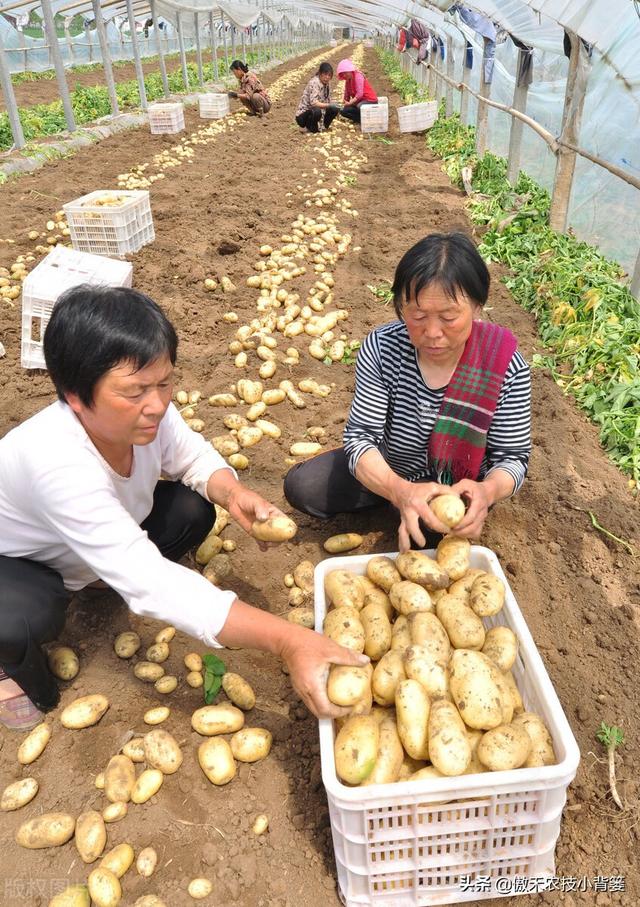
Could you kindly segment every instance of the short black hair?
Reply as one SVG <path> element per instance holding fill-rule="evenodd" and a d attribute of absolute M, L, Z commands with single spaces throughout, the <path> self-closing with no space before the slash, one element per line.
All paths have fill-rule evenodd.
<path fill-rule="evenodd" d="M 323 74 L 329 74 L 333 76 L 334 71 L 331 63 L 326 61 L 320 64 L 318 71 L 318 75 Z"/>
<path fill-rule="evenodd" d="M 246 64 L 239 60 L 233 60 L 230 65 L 230 70 L 234 70 L 238 69 L 246 73 L 249 71 L 249 67 Z"/>
<path fill-rule="evenodd" d="M 430 234 L 411 247 L 403 256 L 396 269 L 392 288 L 395 311 L 401 319 L 403 306 L 418 295 L 420 291 L 431 284 L 438 284 L 450 298 L 454 298 L 459 291 L 466 294 L 472 301 L 481 306 L 485 304 L 489 295 L 490 276 L 486 265 L 470 237 L 461 232 Z"/>
<path fill-rule="evenodd" d="M 174 328 L 157 304 L 145 294 L 129 288 L 97 286 L 83 284 L 67 290 L 58 299 L 44 333 L 43 344 L 46 365 L 60 400 L 65 402 L 67 393 L 77 394 L 85 406 L 92 407 L 96 384 L 110 369 L 123 362 L 131 362 L 137 371 L 166 354 L 174 365 L 176 361 L 178 340 Z"/>

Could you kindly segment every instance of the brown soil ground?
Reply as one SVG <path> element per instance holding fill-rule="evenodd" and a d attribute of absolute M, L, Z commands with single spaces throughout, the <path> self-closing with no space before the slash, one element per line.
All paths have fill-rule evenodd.
<path fill-rule="evenodd" d="M 638 546 L 637 512 L 624 478 L 602 454 L 595 429 L 543 371 L 533 371 L 534 450 L 529 478 L 520 494 L 491 513 L 482 541 L 499 556 L 581 748 L 582 762 L 569 794 L 556 855 L 558 877 L 625 876 L 625 893 L 581 891 L 505 898 L 501 903 L 526 907 L 546 903 L 636 906 L 640 901 L 638 794 L 640 695 L 638 691 L 638 606 L 640 590 L 637 562 L 621 547 L 593 529 L 587 511 L 594 511 L 601 525 Z M 171 697 L 172 714 L 166 726 L 185 747 L 185 763 L 152 801 L 109 828 L 109 847 L 129 840 L 137 850 L 152 843 L 160 853 L 159 870 L 149 883 L 132 872 L 123 879 L 126 905 L 152 890 L 176 907 L 191 903 L 185 887 L 193 876 L 211 877 L 215 890 L 206 902 L 219 907 L 326 907 L 338 905 L 328 812 L 321 778 L 316 720 L 304 710 L 274 657 L 235 650 L 224 654 L 228 667 L 251 679 L 259 702 L 248 723 L 267 726 L 274 734 L 274 749 L 266 762 L 244 766 L 229 787 L 212 788 L 195 762 L 196 737 L 187 718 L 201 697 L 182 683 Z M 299 209 L 294 189 L 314 167 L 315 138 L 299 136 L 291 115 L 303 82 L 302 77 L 265 120 L 252 119 L 196 153 L 192 164 L 173 170 L 151 190 L 157 240 L 135 256 L 134 284 L 161 303 L 176 325 L 181 341 L 177 387 L 212 393 L 225 390 L 236 377 L 226 349 L 236 330 L 220 317 L 231 306 L 244 322 L 254 316 L 255 298 L 245 286 L 261 243 L 277 243 Z M 158 700 L 112 652 L 113 636 L 132 626 L 148 645 L 160 626 L 135 618 L 113 594 L 73 604 L 62 640 L 80 652 L 82 671 L 63 693 L 63 704 L 84 693 L 101 691 L 110 697 L 112 708 L 96 728 L 78 732 L 64 731 L 56 720 L 50 746 L 30 770 L 20 770 L 14 758 L 20 735 L 0 732 L 0 787 L 28 773 L 38 777 L 42 786 L 34 805 L 4 817 L 0 832 L 0 902 L 7 907 L 47 903 L 57 880 L 83 882 L 87 874 L 72 843 L 58 849 L 24 852 L 12 840 L 21 820 L 44 811 L 101 808 L 103 797 L 92 781 L 131 732 L 142 732 L 141 713 Z M 356 247 L 335 267 L 336 301 L 349 309 L 348 335 L 358 339 L 393 315 L 365 287 L 391 277 L 402 252 L 430 230 L 471 229 L 461 193 L 452 187 L 419 136 L 397 134 L 393 115 L 389 145 L 370 138 L 361 144 L 369 159 L 345 194 L 360 214 L 352 227 Z M 0 245 L 0 265 L 10 265 L 14 252 L 29 252 L 28 229 L 40 228 L 62 203 L 91 190 L 114 186 L 116 175 L 174 142 L 141 130 L 115 136 L 2 188 L 0 237 L 18 239 L 15 246 Z M 364 534 L 363 552 L 395 550 L 395 528 L 377 513 L 339 518 L 324 526 L 302 516 L 297 541 L 264 554 L 233 525 L 225 535 L 238 541 L 230 584 L 246 600 L 278 614 L 288 607 L 282 576 L 303 559 L 322 560 L 322 539 L 347 528 Z M 303 353 L 294 380 L 309 376 L 336 385 L 330 397 L 276 413 L 284 438 L 252 448 L 247 483 L 281 506 L 287 449 L 313 423 L 327 426 L 330 443 L 339 444 L 353 388 L 353 366 L 320 364 Z M 20 308 L 0 303 L 0 335 L 8 354 L 0 363 L 0 435 L 54 399 L 47 376 L 20 369 Z M 539 348 L 534 321 L 509 296 L 495 267 L 490 316 L 516 331 L 526 356 Z M 594 736 L 601 720 L 623 727 L 627 740 L 616 765 L 627 810 L 619 814 L 607 794 L 607 769 Z M 239 287 L 231 301 L 203 291 L 203 277 L 226 272 Z M 366 51 L 365 66 L 374 84 L 398 104 L 372 51 Z M 182 676 L 182 656 L 195 645 L 178 633 L 167 669 Z M 222 414 L 205 404 L 198 409 L 209 435 L 220 434 Z M 255 839 L 250 830 L 256 813 L 270 816 L 270 833 Z M 237 243 L 240 251 L 223 257 L 217 251 L 222 240 Z M 188 127 L 197 127 L 196 113 L 186 111 Z M 283 69 L 269 73 L 271 83 Z"/>

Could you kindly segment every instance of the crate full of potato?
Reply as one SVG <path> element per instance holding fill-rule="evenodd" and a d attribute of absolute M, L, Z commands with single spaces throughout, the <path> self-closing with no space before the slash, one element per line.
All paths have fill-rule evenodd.
<path fill-rule="evenodd" d="M 555 848 L 568 786 L 580 763 L 578 747 L 534 642 L 495 555 L 490 550 L 447 535 L 435 551 L 411 551 L 401 554 L 337 557 L 322 561 L 315 569 L 316 629 L 343 645 L 370 656 L 370 665 L 360 668 L 333 666 L 326 688 L 331 701 L 349 710 L 344 718 L 320 721 L 322 775 L 328 798 L 339 885 L 344 904 L 392 907 L 471 902 L 527 890 L 527 885 L 515 886 L 515 878 L 534 880 L 541 891 L 555 874 Z"/>

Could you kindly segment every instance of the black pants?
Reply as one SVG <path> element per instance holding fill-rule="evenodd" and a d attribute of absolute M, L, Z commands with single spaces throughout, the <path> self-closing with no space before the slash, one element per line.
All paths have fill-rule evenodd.
<path fill-rule="evenodd" d="M 350 120 L 355 123 L 360 124 L 361 120 L 361 107 L 367 104 L 371 104 L 375 102 L 362 101 L 359 106 L 353 105 L 344 106 L 341 111 L 342 116 Z"/>
<path fill-rule="evenodd" d="M 284 481 L 284 493 L 287 500 L 295 509 L 320 519 L 328 519 L 341 513 L 355 513 L 377 507 L 381 508 L 386 507 L 390 518 L 399 521 L 399 511 L 384 498 L 370 491 L 355 478 L 349 470 L 344 448 L 341 447 L 316 456 L 292 467 L 286 475 Z M 426 539 L 426 548 L 434 548 L 443 536 L 432 531 L 421 522 L 420 527 Z M 412 547 L 419 547 L 412 541 Z"/>
<path fill-rule="evenodd" d="M 324 126 L 325 130 L 329 128 L 331 124 L 340 111 L 338 107 L 332 105 L 325 109 L 317 108 L 311 108 L 303 113 L 296 116 L 296 122 L 300 128 L 306 128 L 310 132 L 315 133 L 319 133 L 319 124 L 324 112 Z"/>
<path fill-rule="evenodd" d="M 72 596 L 64 587 L 60 574 L 45 565 L 26 559 L 0 556 L 0 663 L 8 676 L 16 681 L 38 708 L 48 712 L 60 700 L 57 684 L 49 669 L 41 645 L 57 638 L 64 627 L 67 609 Z M 152 511 L 141 525 L 164 556 L 177 562 L 184 554 L 203 540 L 215 523 L 215 507 L 199 495 L 180 483 L 162 481 L 156 486 Z"/>

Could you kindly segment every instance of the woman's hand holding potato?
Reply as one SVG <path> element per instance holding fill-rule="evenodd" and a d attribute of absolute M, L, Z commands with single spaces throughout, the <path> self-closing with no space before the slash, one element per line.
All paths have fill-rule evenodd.
<path fill-rule="evenodd" d="M 433 482 L 425 483 L 411 483 L 395 475 L 391 490 L 391 502 L 398 510 L 400 514 L 399 541 L 399 551 L 403 552 L 409 550 L 412 538 L 423 549 L 426 545 L 426 539 L 420 527 L 420 519 L 433 531 L 445 535 L 450 531 L 448 527 L 438 519 L 429 506 L 429 501 L 438 496 L 449 491 L 448 487 Z"/>

